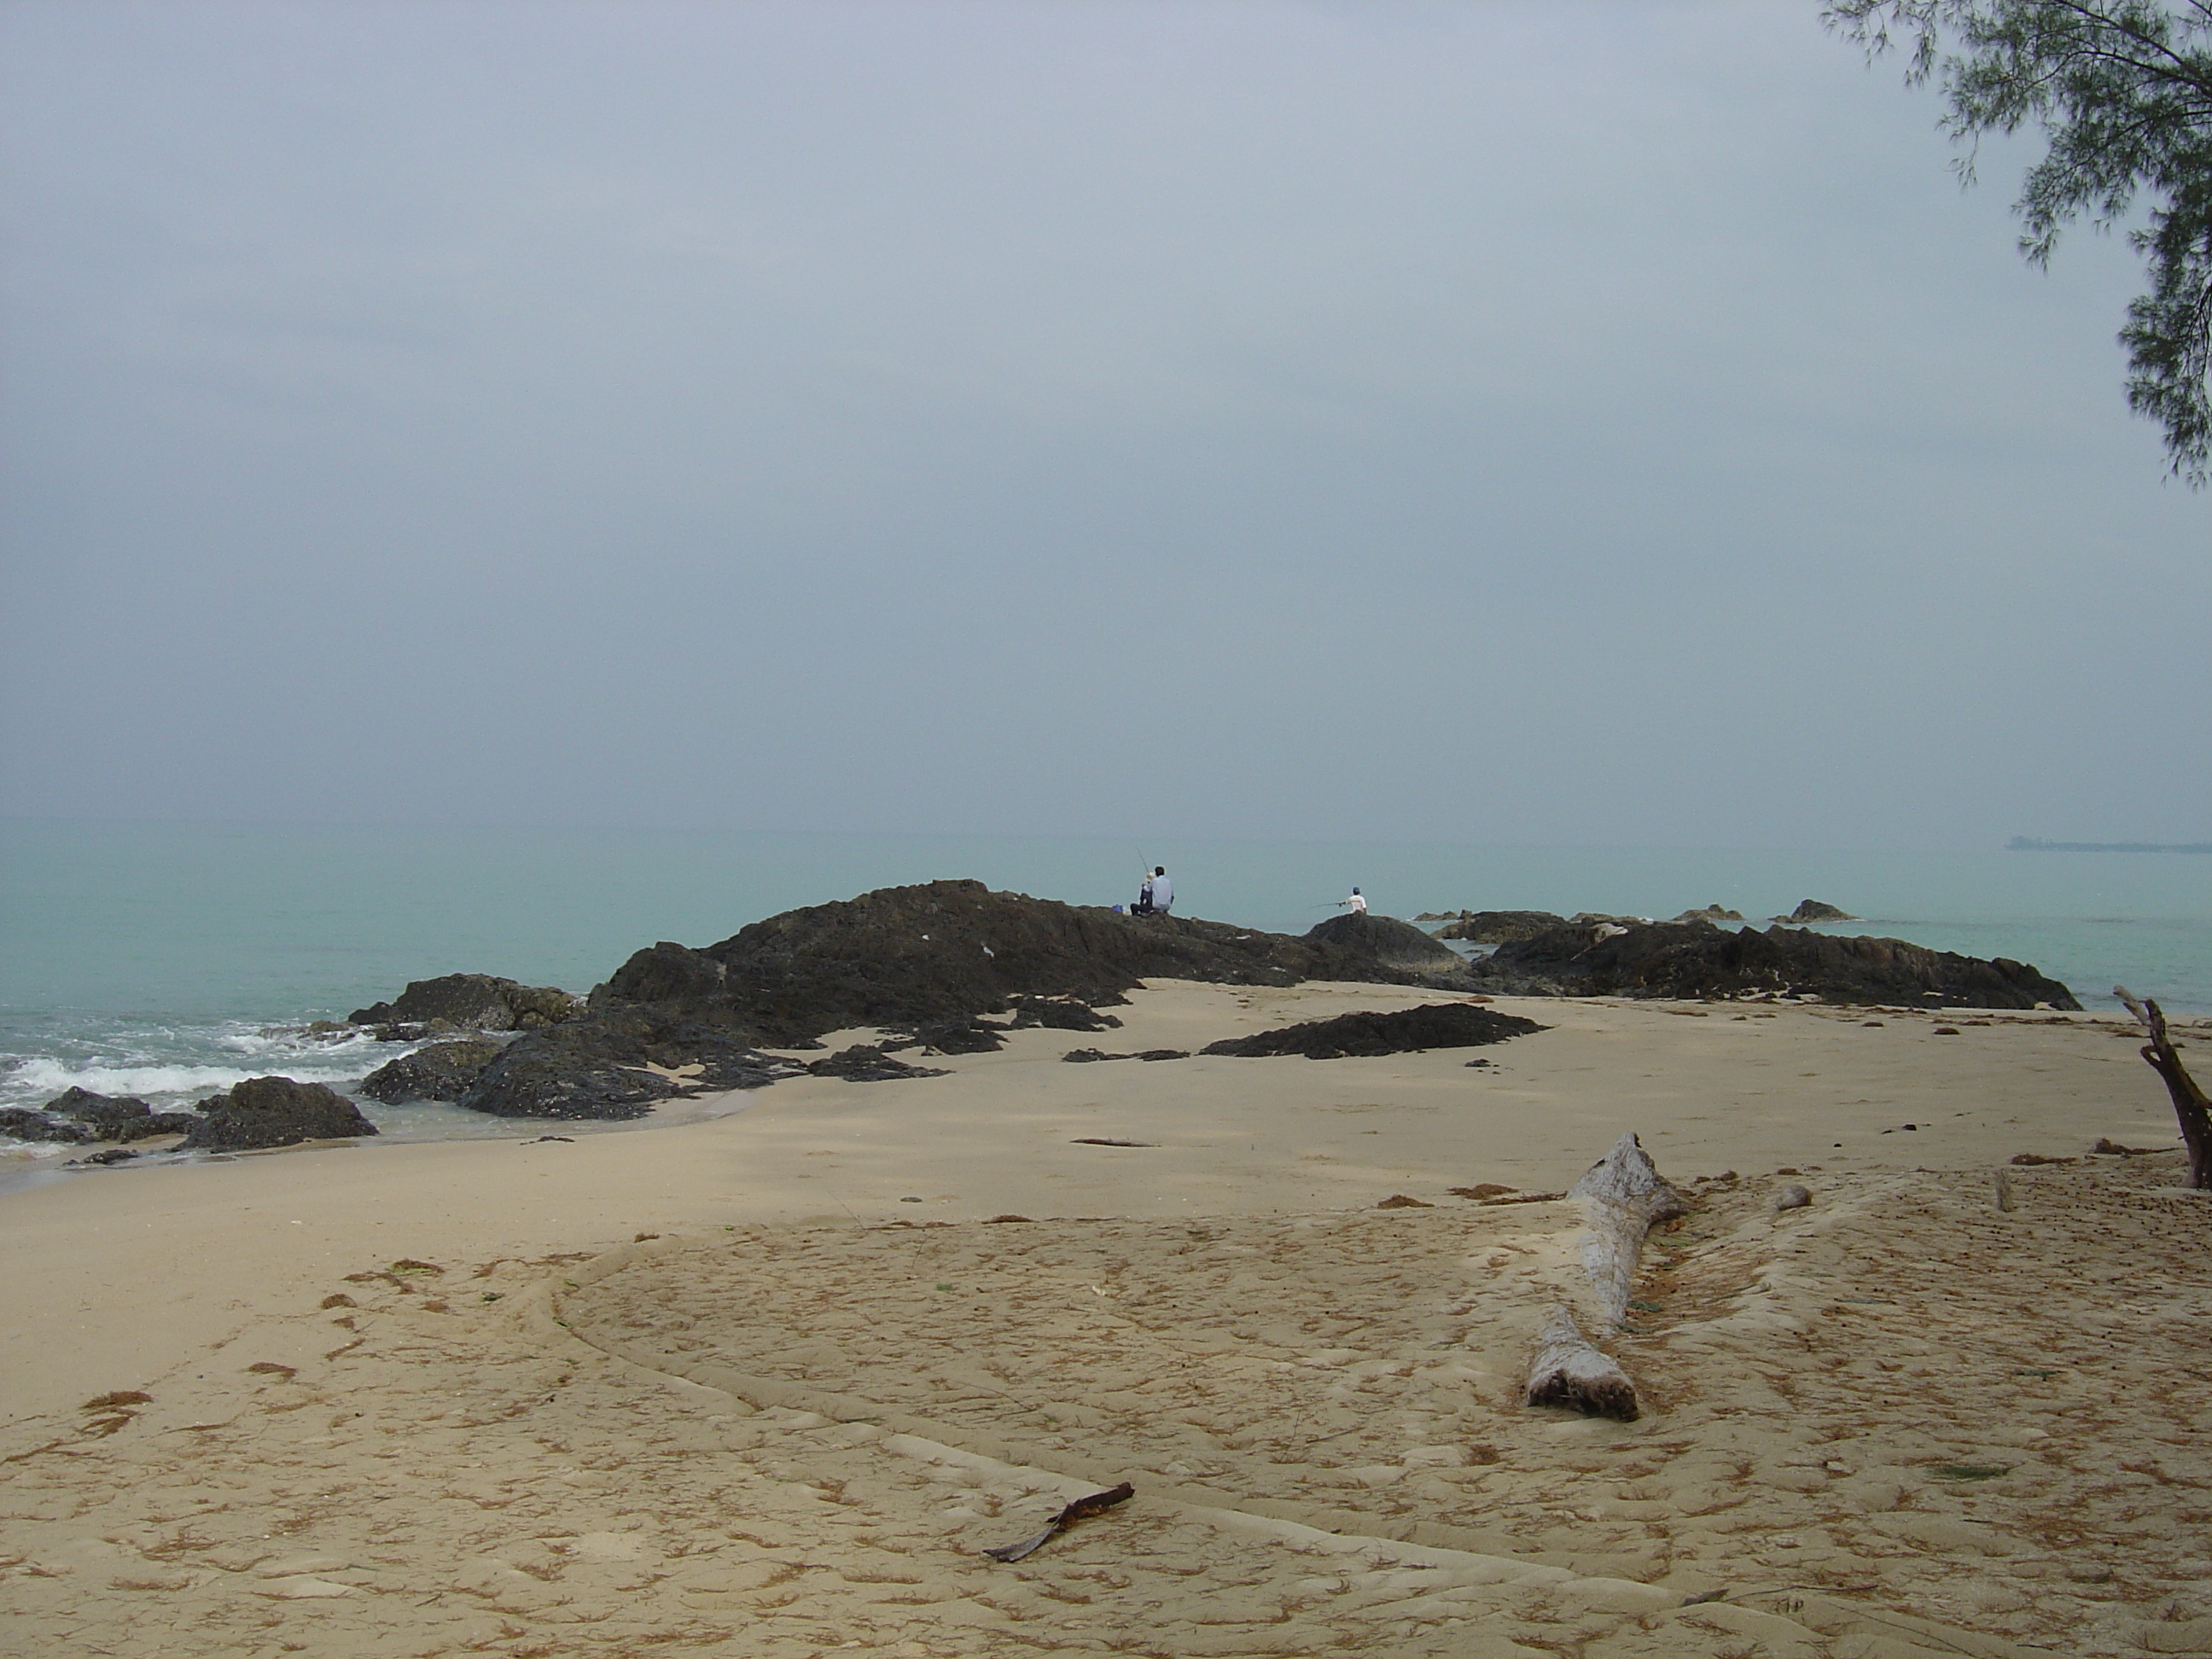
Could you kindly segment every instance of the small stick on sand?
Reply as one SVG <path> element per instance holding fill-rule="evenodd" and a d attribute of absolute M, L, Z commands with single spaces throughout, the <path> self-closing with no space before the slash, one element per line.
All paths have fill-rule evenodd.
<path fill-rule="evenodd" d="M 1640 1410 L 1634 1386 L 1622 1369 L 1583 1335 L 1566 1305 L 1555 1305 L 1540 1332 L 1538 1349 L 1532 1363 L 1527 1386 L 1527 1401 L 1530 1406 L 1568 1407 L 1585 1413 L 1633 1422 Z"/>
<path fill-rule="evenodd" d="M 1017 1562 L 1042 1546 L 1073 1522 L 1096 1516 L 1133 1498 L 1134 1490 L 1130 1483 L 1125 1482 L 1105 1491 L 1086 1495 L 1070 1503 L 1039 1532 L 1014 1544 L 982 1549 L 982 1554 L 1003 1562 Z"/>

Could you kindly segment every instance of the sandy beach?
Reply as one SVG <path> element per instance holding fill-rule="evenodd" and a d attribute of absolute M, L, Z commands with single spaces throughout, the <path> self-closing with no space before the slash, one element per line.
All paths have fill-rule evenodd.
<path fill-rule="evenodd" d="M 1037 1029 L 902 1083 L 793 1080 L 642 1129 L 545 1127 L 555 1139 L 310 1148 L 185 1168 L 104 1170 L 0 1199 L 5 1257 L 0 1644 L 20 1653 L 441 1655 L 1013 1653 L 1881 1656 L 2212 1652 L 2212 1409 L 2205 1386 L 2212 1203 L 2185 1192 L 2172 1110 L 2124 1027 L 2094 1017 L 1501 999 L 1550 1029 L 1496 1047 L 1356 1060 L 1060 1060 L 1096 1039 Z M 1477 1200 L 1560 1190 L 1627 1130 L 1698 1207 L 1650 1243 L 1629 1328 L 1607 1340 L 1645 1398 L 1633 1424 L 1528 1409 L 1518 1391 L 1542 1312 L 1580 1298 L 1577 1203 Z M 1284 990 L 1155 981 L 1100 1047 L 1177 1048 L 1324 1015 L 1435 1000 L 1413 988 L 1315 983 Z M 1073 1498 L 1127 1480 L 1137 1495 L 1012 1565 L 988 1559 Z M 2100 1136 L 2148 1155 L 2085 1157 Z"/>

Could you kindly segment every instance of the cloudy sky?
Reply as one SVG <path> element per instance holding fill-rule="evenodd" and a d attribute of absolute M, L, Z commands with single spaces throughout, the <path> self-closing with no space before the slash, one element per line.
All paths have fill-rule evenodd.
<path fill-rule="evenodd" d="M 0 773 L 12 814 L 447 823 L 554 823 L 1676 845 L 1990 847 L 2009 835 L 2196 840 L 2212 834 L 2212 499 L 2168 483 L 2156 430 L 2127 413 L 2115 334 L 2138 271 L 2123 240 L 2078 233 L 2046 275 L 2021 263 L 2008 209 L 2025 149 L 1985 149 L 1979 189 L 1960 191 L 1932 98 L 1820 29 L 1815 0 L 896 3 L 4 2 L 0 7 Z"/>

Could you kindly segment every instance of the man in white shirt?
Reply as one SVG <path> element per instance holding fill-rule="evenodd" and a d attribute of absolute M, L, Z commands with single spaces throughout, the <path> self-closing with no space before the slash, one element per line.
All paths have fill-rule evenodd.
<path fill-rule="evenodd" d="M 1347 899 L 1338 902 L 1340 908 L 1347 908 L 1349 914 L 1354 915 L 1365 915 L 1368 912 L 1368 903 L 1356 885 Z"/>
<path fill-rule="evenodd" d="M 1153 914 L 1168 915 L 1173 900 L 1173 885 L 1163 866 L 1156 866 L 1147 881 L 1151 894 L 1151 907 Z"/>

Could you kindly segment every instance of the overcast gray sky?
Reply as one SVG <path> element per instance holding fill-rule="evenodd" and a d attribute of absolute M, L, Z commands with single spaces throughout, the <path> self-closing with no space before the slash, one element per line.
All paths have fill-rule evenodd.
<path fill-rule="evenodd" d="M 2025 149 L 1986 150 L 1980 189 L 1960 191 L 1929 94 L 1820 31 L 1815 0 L 1504 3 L 621 3 L 6 2 L 0 10 L 5 253 L 0 308 L 0 774 L 15 814 L 1717 845 L 1986 846 L 2011 835 L 2195 840 L 2212 834 L 2212 500 L 2166 481 L 2157 430 L 2126 412 L 2117 331 L 2138 269 L 2119 239 L 2073 235 L 2046 276 L 2019 260 L 2008 207 Z"/>

